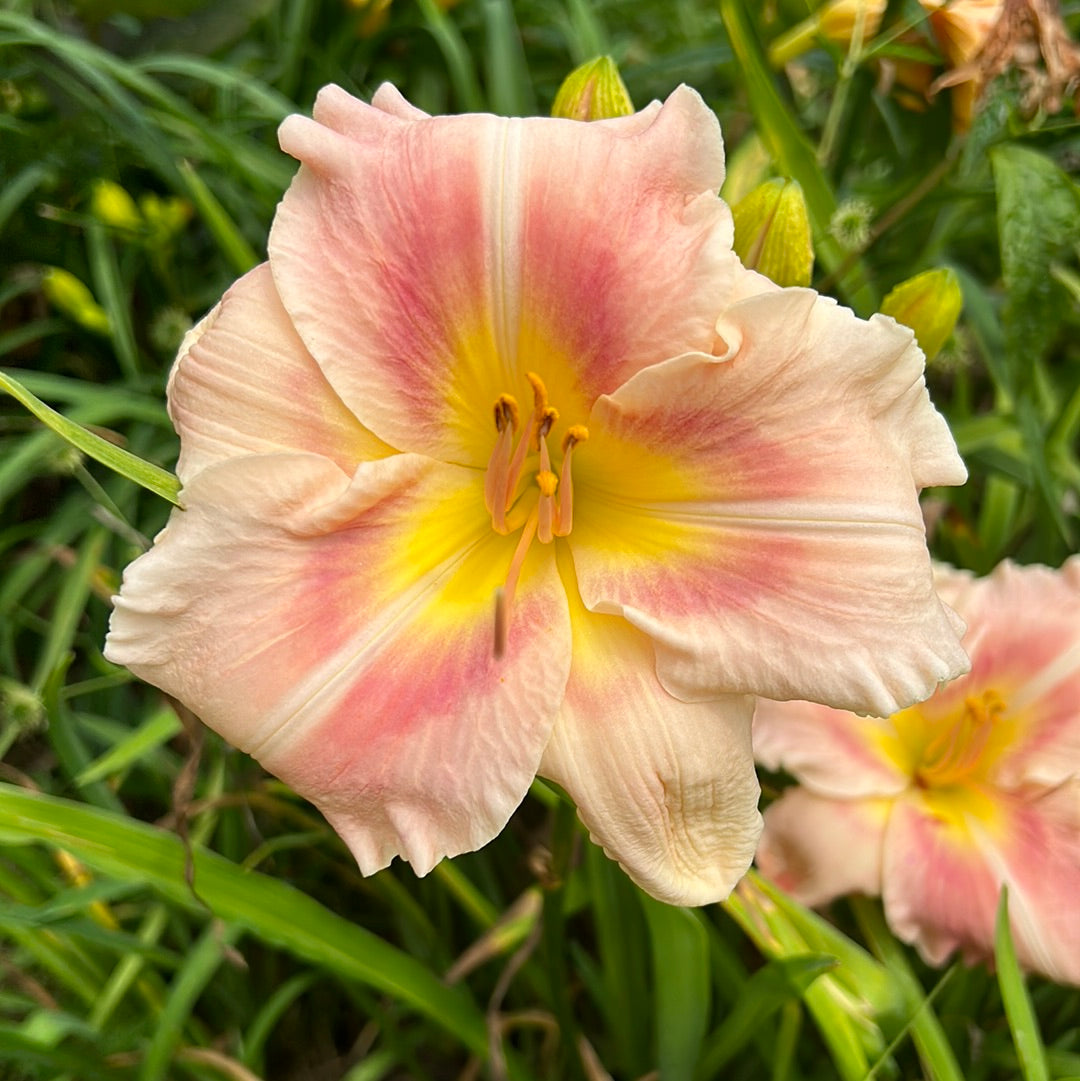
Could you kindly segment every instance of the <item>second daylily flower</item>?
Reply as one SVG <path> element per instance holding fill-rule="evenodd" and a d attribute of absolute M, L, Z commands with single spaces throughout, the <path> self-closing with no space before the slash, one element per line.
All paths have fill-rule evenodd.
<path fill-rule="evenodd" d="M 808 290 L 781 290 L 737 262 L 728 207 L 715 195 L 723 179 L 723 148 L 714 114 L 686 87 L 630 117 L 601 121 L 425 116 L 387 85 L 366 106 L 333 86 L 320 93 L 313 120 L 292 116 L 281 128 L 281 145 L 304 163 L 272 226 L 269 261 L 239 281 L 185 342 L 169 383 L 170 411 L 181 437 L 183 504 L 148 553 L 128 568 L 113 619 L 107 655 L 182 700 L 212 726 L 318 804 L 369 873 L 402 854 L 423 874 L 443 857 L 481 846 L 500 830 L 538 772 L 566 788 L 595 838 L 652 894 L 680 904 L 723 897 L 748 865 L 759 831 L 748 696 L 804 697 L 880 713 L 914 701 L 965 667 L 955 618 L 935 596 L 916 496 L 923 485 L 959 483 L 965 475 L 946 427 L 927 399 L 922 356 L 907 331 L 880 316 L 866 322 Z"/>
<path fill-rule="evenodd" d="M 939 964 L 957 949 L 969 960 L 991 957 L 999 887 L 1007 884 L 1013 937 L 1021 963 L 1054 979 L 1080 984 L 1080 615 L 1080 555 L 1059 571 L 1002 563 L 988 579 L 942 567 L 937 578 L 941 594 L 969 622 L 965 640 L 971 655 L 972 673 L 946 686 L 924 703 L 884 719 L 859 717 L 803 702 L 760 702 L 755 720 L 755 750 L 764 765 L 788 770 L 802 781 L 769 807 L 758 863 L 764 872 L 806 904 L 819 904 L 849 892 L 883 896 L 886 918 L 898 937 L 916 944 L 929 961 Z"/>

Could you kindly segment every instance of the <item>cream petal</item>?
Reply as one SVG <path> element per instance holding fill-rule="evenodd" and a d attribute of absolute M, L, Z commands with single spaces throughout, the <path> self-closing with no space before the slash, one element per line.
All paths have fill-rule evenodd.
<path fill-rule="evenodd" d="M 820 905 L 851 892 L 875 896 L 881 892 L 883 842 L 892 804 L 890 800 L 876 799 L 841 800 L 822 797 L 798 786 L 786 791 L 765 810 L 764 830 L 755 861 L 763 874 L 805 905 Z"/>
<path fill-rule="evenodd" d="M 752 701 L 738 696 L 688 705 L 671 697 L 657 682 L 652 647 L 646 638 L 617 618 L 587 613 L 571 600 L 574 657 L 565 698 L 539 771 L 559 784 L 571 795 L 590 834 L 642 889 L 661 900 L 675 905 L 700 905 L 724 899 L 747 869 L 760 831 L 759 791 L 751 754 L 749 732 Z"/>
<path fill-rule="evenodd" d="M 325 458 L 307 455 L 259 455 L 227 460 L 198 473 L 182 491 L 187 510 L 175 512 L 151 551 L 128 566 L 112 619 L 106 655 L 190 706 L 208 724 L 317 804 L 346 840 L 366 874 L 402 854 L 422 875 L 442 857 L 477 848 L 499 831 L 533 779 L 568 677 L 570 643 L 565 596 L 552 559 L 528 559 L 520 579 L 506 648 L 497 659 L 493 649 L 493 594 L 511 558 L 516 539 L 493 534 L 482 513 L 482 481 L 474 472 L 405 454 L 364 464 L 351 479 Z"/>
<path fill-rule="evenodd" d="M 923 379 L 923 359 L 910 334 L 888 319 L 866 321 L 805 289 L 752 294 L 727 311 L 716 329 L 727 350 L 722 358 L 692 353 L 651 367 L 597 402 L 589 419 L 590 441 L 575 461 L 575 518 L 571 543 L 583 598 L 591 610 L 623 615 L 656 640 L 661 682 L 687 700 L 723 692 L 756 694 L 775 699 L 808 699 L 883 717 L 927 696 L 941 680 L 955 677 L 968 666 L 957 639 L 963 623 L 935 595 L 918 499 L 922 485 L 958 483 L 965 473 L 945 423 L 930 405 Z"/>
<path fill-rule="evenodd" d="M 901 792 L 910 784 L 909 752 L 899 740 L 895 728 L 886 720 L 862 717 L 819 704 L 799 701 L 781 702 L 759 699 L 754 713 L 753 742 L 755 758 L 768 769 L 787 771 L 814 793 L 825 798 L 850 799 L 893 796 Z"/>
<path fill-rule="evenodd" d="M 343 404 L 301 342 L 277 296 L 268 265 L 263 263 L 233 284 L 216 307 L 187 334 L 170 374 L 168 388 L 169 413 L 182 442 L 177 472 L 183 483 L 214 462 L 244 454 L 298 451 L 322 454 L 350 474 L 359 462 L 389 454 L 392 450 L 371 434 Z"/>
<path fill-rule="evenodd" d="M 371 100 L 372 107 L 405 120 L 419 120 L 428 119 L 430 115 L 408 102 L 396 87 L 389 83 L 383 83 L 377 89 Z M 351 103 L 356 100 L 335 86 L 325 88 L 320 95 L 320 104 L 323 109 L 328 107 L 329 101 L 334 95 L 343 96 Z M 316 110 L 314 119 L 331 127 L 335 126 L 330 119 Z"/>
<path fill-rule="evenodd" d="M 1080 984 L 1080 919 L 1076 908 L 1080 891 L 1080 780 L 1048 792 L 988 793 L 989 814 L 938 815 L 916 791 L 895 806 L 886 837 L 883 872 L 886 918 L 897 936 L 916 945 L 930 963 L 941 964 L 957 949 L 970 961 L 992 958 L 996 909 L 1002 884 L 1008 885 L 1011 929 L 1021 965 L 1057 981 Z"/>
<path fill-rule="evenodd" d="M 276 215 L 269 246 L 275 281 L 300 335 L 343 400 L 374 432 L 396 447 L 471 465 L 485 465 L 494 435 L 490 407 L 503 392 L 529 400 L 526 372 L 538 371 L 569 421 L 581 422 L 591 400 L 645 366 L 687 349 L 712 348 L 715 315 L 738 264 L 732 253 L 730 213 L 715 193 L 723 176 L 723 150 L 716 118 L 693 91 L 683 87 L 642 119 L 623 124 L 476 115 L 417 119 L 392 90 L 380 89 L 376 108 L 329 87 L 318 98 L 314 121 L 292 116 L 281 125 L 281 146 L 304 163 Z"/>

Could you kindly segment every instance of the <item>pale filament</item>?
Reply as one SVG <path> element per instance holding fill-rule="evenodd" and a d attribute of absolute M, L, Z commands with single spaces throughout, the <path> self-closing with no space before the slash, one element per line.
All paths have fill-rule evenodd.
<path fill-rule="evenodd" d="M 977 769 L 992 734 L 993 727 L 1005 711 L 1005 703 L 995 691 L 989 690 L 978 696 L 969 696 L 965 699 L 963 715 L 928 744 L 923 753 L 922 763 L 917 771 L 917 778 L 922 785 L 929 787 L 943 787 L 961 781 Z"/>
<path fill-rule="evenodd" d="M 582 425 L 571 425 L 562 442 L 563 455 L 561 476 L 553 470 L 547 440 L 560 415 L 550 406 L 543 382 L 535 373 L 529 372 L 527 377 L 533 391 L 533 408 L 526 424 L 521 427 L 519 406 L 509 394 L 500 395 L 494 406 L 496 437 L 485 478 L 484 494 L 493 529 L 504 536 L 521 527 L 522 532 L 510 564 L 505 584 L 496 592 L 495 633 L 495 656 L 500 657 L 505 651 L 508 632 L 509 612 L 525 558 L 534 538 L 544 545 L 571 532 L 573 488 L 570 468 L 573 446 L 588 439 L 588 430 Z M 539 469 L 533 477 L 538 489 L 537 500 L 523 520 L 521 510 L 511 513 L 519 499 L 519 487 L 531 451 L 539 454 Z"/>

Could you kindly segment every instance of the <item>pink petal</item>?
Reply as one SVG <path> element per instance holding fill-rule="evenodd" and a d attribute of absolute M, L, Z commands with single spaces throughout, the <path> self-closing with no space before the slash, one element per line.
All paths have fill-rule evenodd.
<path fill-rule="evenodd" d="M 760 830 L 759 792 L 750 749 L 751 700 L 732 697 L 688 705 L 673 698 L 657 682 L 652 647 L 646 638 L 617 618 L 592 615 L 572 601 L 573 661 L 566 697 L 539 770 L 560 784 L 573 798 L 592 837 L 642 889 L 664 902 L 679 905 L 700 905 L 724 899 L 748 868 Z"/>
<path fill-rule="evenodd" d="M 759 699 L 754 713 L 753 742 L 755 758 L 768 769 L 787 771 L 816 795 L 840 799 L 893 796 L 909 787 L 912 769 L 909 751 L 904 747 L 890 722 L 876 718 L 866 718 L 818 704 L 798 701 L 781 702 Z"/>
<path fill-rule="evenodd" d="M 896 804 L 888 828 L 883 869 L 886 916 L 896 935 L 915 944 L 930 963 L 940 964 L 956 949 L 968 960 L 992 958 L 996 907 L 1002 883 L 1008 885 L 1011 928 L 1021 964 L 1054 980 L 1080 984 L 1080 812 L 1080 781 L 1048 793 L 987 794 L 988 814 L 940 814 L 916 792 Z"/>
<path fill-rule="evenodd" d="M 636 370 L 687 349 L 711 349 L 715 315 L 738 263 L 730 251 L 731 215 L 715 194 L 723 175 L 723 149 L 715 117 L 694 92 L 683 87 L 630 123 L 497 118 L 485 115 L 418 118 L 392 90 L 382 89 L 373 108 L 330 86 L 317 99 L 314 121 L 292 116 L 281 125 L 281 145 L 304 163 L 276 216 L 269 244 L 275 280 L 299 333 L 342 398 L 367 426 L 396 447 L 473 465 L 485 465 L 492 446 L 492 403 L 505 392 L 529 401 L 525 372 L 536 371 L 552 390 L 552 402 L 570 422 L 581 422 L 595 395 L 615 388 Z"/>
<path fill-rule="evenodd" d="M 774 699 L 804 698 L 883 717 L 921 698 L 968 667 L 957 637 L 962 624 L 936 597 L 917 496 L 923 485 L 959 483 L 965 475 L 947 427 L 931 406 L 923 381 L 923 358 L 909 332 L 883 317 L 866 321 L 805 289 L 753 294 L 725 312 L 717 332 L 728 348 L 725 356 L 687 355 L 649 368 L 597 403 L 589 420 L 590 441 L 575 458 L 575 521 L 571 544 L 583 598 L 591 610 L 622 614 L 656 640 L 660 680 L 674 693 L 687 699 L 719 692 L 755 693 Z"/>
<path fill-rule="evenodd" d="M 971 674 L 941 690 L 925 707 L 928 715 L 947 716 L 962 709 L 965 697 L 994 691 L 1005 704 L 1004 719 L 1017 730 L 994 775 L 997 783 L 1007 788 L 1030 784 L 1052 787 L 1080 773 L 1080 556 L 1071 557 L 1059 571 L 1040 566 L 1020 567 L 1006 560 L 988 578 L 976 579 L 947 567 L 937 569 L 938 591 L 969 623 L 964 643 L 973 660 Z"/>
<path fill-rule="evenodd" d="M 534 777 L 568 677 L 570 644 L 564 593 L 552 558 L 529 558 L 518 586 L 506 650 L 499 660 L 493 656 L 493 595 L 510 562 L 517 538 L 497 536 L 475 508 L 482 505 L 482 479 L 471 471 L 404 454 L 362 465 L 352 480 L 326 459 L 311 455 L 260 455 L 228 460 L 199 472 L 182 491 L 187 511 L 175 512 L 152 550 L 128 567 L 112 620 L 106 655 L 184 702 L 216 730 L 316 803 L 346 840 L 366 874 L 401 854 L 424 874 L 441 858 L 481 846 L 501 828 Z"/>
<path fill-rule="evenodd" d="M 845 894 L 858 893 L 876 897 L 881 891 L 882 847 L 892 802 L 881 799 L 841 800 L 821 797 L 797 786 L 789 789 L 768 807 L 764 816 L 764 831 L 755 861 L 763 874 L 805 905 L 820 905 Z"/>
<path fill-rule="evenodd" d="M 391 450 L 362 426 L 336 395 L 297 335 L 277 296 L 268 265 L 262 264 L 236 282 L 219 303 L 186 337 L 169 377 L 169 412 L 182 442 L 177 472 L 184 483 L 207 465 L 236 455 L 294 450 L 323 454 L 351 474 L 359 462 L 386 455 Z"/>

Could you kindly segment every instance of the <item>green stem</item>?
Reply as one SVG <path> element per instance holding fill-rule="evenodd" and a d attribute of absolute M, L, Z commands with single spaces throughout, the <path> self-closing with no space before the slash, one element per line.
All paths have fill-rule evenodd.
<path fill-rule="evenodd" d="M 872 951 L 890 971 L 899 986 L 911 1015 L 909 1024 L 914 1042 L 931 1081 L 964 1081 L 964 1077 L 943 1029 L 909 964 L 903 948 L 887 927 L 878 902 L 857 895 L 849 900 L 863 935 Z"/>
<path fill-rule="evenodd" d="M 561 800 L 553 810 L 550 883 L 544 894 L 543 917 L 543 954 L 548 976 L 550 1001 L 560 1032 L 558 1068 L 553 1075 L 579 1081 L 586 1081 L 577 1046 L 578 1032 L 570 999 L 565 926 L 565 895 L 576 830 L 576 810 L 569 801 Z"/>
<path fill-rule="evenodd" d="M 770 65 L 775 68 L 780 68 L 814 46 L 818 37 L 818 20 L 810 17 L 790 29 L 770 43 L 767 52 Z"/>

